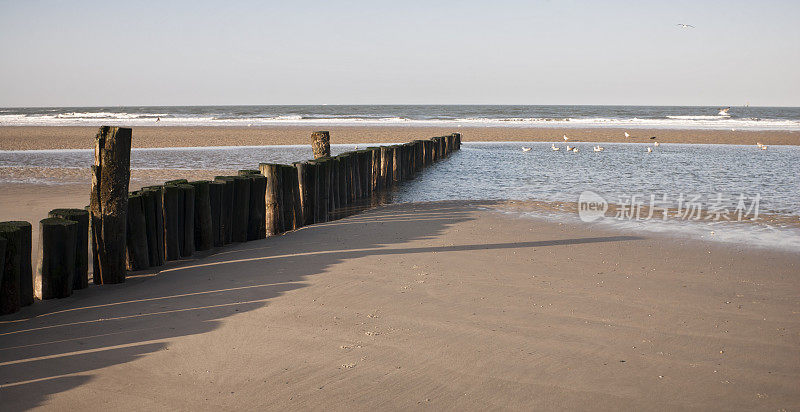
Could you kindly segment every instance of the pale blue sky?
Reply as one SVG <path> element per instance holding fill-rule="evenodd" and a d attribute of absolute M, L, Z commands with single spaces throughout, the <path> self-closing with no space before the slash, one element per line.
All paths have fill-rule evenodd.
<path fill-rule="evenodd" d="M 800 1 L 446 1 L 240 2 L 166 1 L 162 2 L 60 1 L 0 1 L 0 106 L 299 104 L 551 104 L 737 105 L 800 106 Z M 696 29 L 679 29 L 677 23 L 694 24 Z"/>

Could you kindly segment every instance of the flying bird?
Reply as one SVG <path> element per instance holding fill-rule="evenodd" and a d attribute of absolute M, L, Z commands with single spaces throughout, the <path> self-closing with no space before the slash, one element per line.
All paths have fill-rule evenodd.
<path fill-rule="evenodd" d="M 684 24 L 680 23 L 676 25 L 678 26 L 685 29 L 688 28 L 694 28 L 696 27 L 690 24 Z"/>

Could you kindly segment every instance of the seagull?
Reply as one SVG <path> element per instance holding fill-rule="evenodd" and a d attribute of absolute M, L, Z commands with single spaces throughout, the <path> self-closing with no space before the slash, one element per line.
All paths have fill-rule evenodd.
<path fill-rule="evenodd" d="M 568 151 L 570 151 L 574 148 L 572 147 L 568 145 L 567 145 L 566 150 Z"/>
<path fill-rule="evenodd" d="M 551 148 L 553 151 L 557 151 L 561 149 L 560 148 L 555 146 L 554 144 L 551 144 Z"/>
<path fill-rule="evenodd" d="M 766 145 L 762 145 L 760 146 L 761 150 L 767 150 L 768 146 Z"/>
<path fill-rule="evenodd" d="M 563 137 L 564 141 L 568 141 L 570 139 L 565 135 L 563 135 Z"/>
<path fill-rule="evenodd" d="M 533 149 L 530 147 L 522 147 L 522 151 L 525 152 L 531 151 Z"/>
<path fill-rule="evenodd" d="M 684 24 L 680 23 L 676 25 L 681 27 L 685 29 L 688 28 L 694 28 L 696 27 L 690 24 Z"/>
<path fill-rule="evenodd" d="M 657 140 L 655 143 L 654 141 L 654 146 L 658 147 L 659 146 L 659 142 Z"/>
<path fill-rule="evenodd" d="M 579 151 L 578 148 L 579 147 L 575 147 L 571 150 L 575 153 L 577 153 Z"/>
<path fill-rule="evenodd" d="M 730 114 L 728 113 L 730 109 L 730 107 L 726 107 L 728 108 L 720 108 L 720 109 L 718 113 L 719 116 L 730 116 Z"/>
<path fill-rule="evenodd" d="M 624 136 L 627 138 L 631 136 L 630 135 L 628 132 L 624 132 Z"/>
<path fill-rule="evenodd" d="M 757 142 L 757 146 L 760 147 L 762 146 L 762 143 L 761 142 Z"/>
<path fill-rule="evenodd" d="M 596 146 L 592 149 L 596 152 L 600 152 L 604 150 L 604 148 L 598 145 L 599 146 Z"/>
<path fill-rule="evenodd" d="M 651 153 L 652 152 L 652 148 L 650 147 L 648 147 L 647 150 L 648 153 Z"/>

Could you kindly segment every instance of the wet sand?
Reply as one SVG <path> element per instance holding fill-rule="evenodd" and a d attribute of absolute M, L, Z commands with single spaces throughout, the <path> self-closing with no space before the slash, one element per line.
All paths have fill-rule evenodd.
<path fill-rule="evenodd" d="M 800 145 L 800 131 L 751 131 L 631 129 L 599 128 L 589 129 L 567 128 L 468 127 L 405 127 L 387 126 L 383 127 L 297 126 L 251 127 L 148 127 L 136 126 L 134 130 L 133 147 L 250 146 L 296 144 L 310 144 L 310 133 L 315 130 L 330 130 L 332 143 L 371 143 L 404 142 L 458 132 L 462 132 L 464 142 L 487 141 L 548 141 L 563 142 L 563 135 L 567 134 L 571 141 L 602 142 L 649 142 L 651 136 L 657 136 L 657 140 L 667 143 L 732 144 L 754 145 L 759 142 L 768 145 Z M 92 149 L 97 127 L 7 127 L 0 127 L 0 150 L 67 149 Z M 635 138 L 625 138 L 623 134 L 626 129 Z"/>
<path fill-rule="evenodd" d="M 422 409 L 484 410 L 489 409 L 741 409 L 788 410 L 800 408 L 799 255 L 642 235 L 603 231 L 596 228 L 516 218 L 488 210 L 495 204 L 440 202 L 382 207 L 335 222 L 313 226 L 277 237 L 233 246 L 153 272 L 143 272 L 121 285 L 88 288 L 69 298 L 40 303 L 0 320 L 0 398 L 8 410 L 35 407 L 46 409 Z"/>

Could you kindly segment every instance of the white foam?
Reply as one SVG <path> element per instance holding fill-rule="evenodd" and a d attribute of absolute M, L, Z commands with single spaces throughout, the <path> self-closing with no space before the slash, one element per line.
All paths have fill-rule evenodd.
<path fill-rule="evenodd" d="M 600 127 L 675 129 L 698 129 L 777 130 L 800 131 L 800 121 L 794 120 L 746 118 L 732 118 L 728 116 L 668 116 L 656 119 L 632 118 L 606 118 L 602 117 L 584 118 L 524 118 L 518 117 L 500 118 L 473 117 L 450 119 L 410 119 L 402 117 L 349 117 L 307 118 L 297 114 L 266 117 L 219 118 L 214 116 L 182 115 L 155 113 L 92 112 L 73 112 L 67 113 L 40 115 L 0 114 L 0 126 L 92 126 L 109 125 L 132 126 L 253 126 L 298 125 L 419 126 L 464 127 L 479 126 L 514 127 Z"/>

